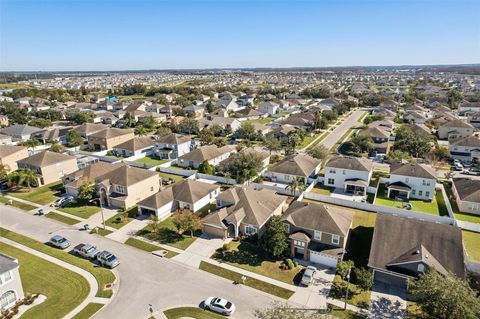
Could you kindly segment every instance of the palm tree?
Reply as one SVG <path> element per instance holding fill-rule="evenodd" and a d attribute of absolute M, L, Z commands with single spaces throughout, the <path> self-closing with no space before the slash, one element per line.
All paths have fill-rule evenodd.
<path fill-rule="evenodd" d="M 30 150 L 31 148 L 31 152 L 32 154 L 34 150 L 34 148 L 42 144 L 37 140 L 33 139 L 29 140 L 28 140 L 21 143 L 20 145 L 27 146 Z"/>
<path fill-rule="evenodd" d="M 6 178 L 7 178 L 8 172 L 10 171 L 10 167 L 8 165 L 4 164 L 0 164 L 0 180 L 2 180 Z"/>
<path fill-rule="evenodd" d="M 291 190 L 292 194 L 294 197 L 297 190 L 302 190 L 304 187 L 303 181 L 299 178 L 295 178 L 290 184 L 287 188 L 288 188 Z"/>
<path fill-rule="evenodd" d="M 135 134 L 140 136 L 144 136 L 147 135 L 147 130 L 141 125 L 140 125 L 135 128 Z"/>
<path fill-rule="evenodd" d="M 131 114 L 127 112 L 124 117 L 123 119 L 124 119 L 125 126 L 130 127 L 134 127 L 136 123 L 135 119 Z"/>

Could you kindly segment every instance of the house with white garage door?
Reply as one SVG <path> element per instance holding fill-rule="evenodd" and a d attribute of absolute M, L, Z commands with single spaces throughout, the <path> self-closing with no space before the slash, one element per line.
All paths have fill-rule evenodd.
<path fill-rule="evenodd" d="M 330 267 L 335 268 L 337 264 L 343 257 L 348 240 L 354 215 L 352 212 L 346 210 L 314 203 L 295 201 L 287 210 L 284 215 L 283 220 L 289 235 L 288 239 L 290 243 L 290 252 L 291 256 Z"/>

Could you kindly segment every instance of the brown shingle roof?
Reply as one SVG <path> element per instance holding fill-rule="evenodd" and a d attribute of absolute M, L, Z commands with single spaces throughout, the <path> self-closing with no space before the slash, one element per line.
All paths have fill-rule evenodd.
<path fill-rule="evenodd" d="M 18 161 L 18 163 L 23 163 L 39 167 L 48 166 L 60 162 L 76 159 L 75 157 L 69 155 L 48 151 L 43 151 L 33 155 L 27 158 Z"/>
<path fill-rule="evenodd" d="M 273 166 L 268 170 L 272 172 L 292 175 L 299 176 L 309 176 L 321 162 L 321 161 L 314 158 L 308 155 L 303 154 L 299 154 L 292 157 L 284 159 Z"/>
<path fill-rule="evenodd" d="M 206 196 L 214 190 L 221 187 L 217 184 L 213 184 L 205 183 L 193 180 L 186 179 L 179 183 L 175 183 L 172 188 L 174 198 L 177 200 L 189 203 L 194 203 Z"/>
<path fill-rule="evenodd" d="M 468 178 L 454 178 L 453 183 L 460 199 L 460 200 L 465 201 L 480 203 L 480 180 Z"/>
<path fill-rule="evenodd" d="M 187 161 L 191 161 L 200 162 L 207 161 L 220 156 L 226 153 L 234 150 L 234 147 L 227 145 L 219 148 L 215 145 L 205 145 L 181 156 L 178 158 Z"/>
<path fill-rule="evenodd" d="M 480 140 L 479 138 L 474 136 L 469 136 L 471 137 L 460 138 L 450 142 L 451 145 L 463 146 L 474 147 L 480 147 Z"/>
<path fill-rule="evenodd" d="M 116 149 L 123 149 L 133 151 L 135 151 L 147 148 L 153 146 L 154 142 L 155 141 L 151 138 L 153 137 L 146 136 L 143 136 L 139 137 L 135 137 L 132 139 L 122 143 L 114 147 Z"/>
<path fill-rule="evenodd" d="M 129 166 L 124 163 L 117 168 L 111 171 L 96 178 L 95 180 L 97 183 L 106 180 L 108 180 L 110 184 L 115 184 L 125 186 L 127 187 L 133 185 L 146 179 L 153 176 L 158 176 L 157 172 L 154 172 L 144 169 Z"/>
<path fill-rule="evenodd" d="M 371 171 L 373 167 L 373 162 L 365 158 L 358 157 L 336 156 L 327 162 L 326 167 L 331 167 L 335 168 L 362 171 Z"/>
<path fill-rule="evenodd" d="M 102 130 L 92 134 L 91 137 L 100 138 L 104 138 L 108 139 L 109 138 L 116 137 L 129 134 L 131 134 L 134 132 L 130 129 L 129 129 L 109 128 Z"/>
<path fill-rule="evenodd" d="M 13 154 L 28 148 L 23 146 L 7 145 L 0 145 L 0 158 L 6 157 Z"/>
<path fill-rule="evenodd" d="M 421 178 L 436 179 L 436 174 L 435 170 L 432 166 L 424 164 L 412 163 L 406 163 L 398 161 L 391 164 L 390 169 L 390 174 L 405 176 L 416 177 Z"/>
<path fill-rule="evenodd" d="M 158 143 L 171 144 L 182 144 L 191 141 L 191 137 L 187 135 L 182 135 L 174 133 L 171 133 L 171 134 L 164 136 L 158 138 L 156 142 Z"/>

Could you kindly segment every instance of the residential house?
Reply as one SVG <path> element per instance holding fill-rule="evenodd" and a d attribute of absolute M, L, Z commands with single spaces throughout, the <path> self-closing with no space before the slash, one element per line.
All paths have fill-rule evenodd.
<path fill-rule="evenodd" d="M 14 124 L 14 125 L 6 127 L 2 129 L 0 129 L 0 133 L 6 135 L 11 136 L 13 141 L 23 141 L 30 140 L 33 134 L 38 132 L 42 130 L 42 129 L 24 124 Z"/>
<path fill-rule="evenodd" d="M 312 127 L 315 119 L 315 115 L 312 113 L 300 113 L 298 114 L 293 114 L 283 121 L 284 126 L 285 125 L 289 125 L 294 126 L 294 127 L 299 129 L 306 130 Z"/>
<path fill-rule="evenodd" d="M 67 142 L 67 133 L 73 128 L 71 127 L 57 127 L 53 128 L 42 130 L 36 133 L 32 134 L 32 139 L 35 139 L 39 141 L 43 144 L 45 144 L 53 142 L 58 142 L 62 144 L 66 144 Z"/>
<path fill-rule="evenodd" d="M 455 139 L 472 136 L 476 128 L 470 124 L 458 119 L 454 119 L 443 124 L 439 126 L 438 131 L 438 139 Z"/>
<path fill-rule="evenodd" d="M 296 179 L 300 179 L 304 184 L 308 184 L 308 178 L 316 178 L 316 175 L 320 169 L 321 161 L 314 158 L 308 155 L 304 154 L 298 154 L 287 158 L 275 164 L 271 167 L 265 172 L 265 176 L 269 178 L 273 182 L 285 183 L 289 184 Z"/>
<path fill-rule="evenodd" d="M 110 150 L 114 147 L 134 138 L 134 134 L 133 130 L 129 129 L 109 128 L 92 134 L 87 137 L 89 149 L 96 151 Z"/>
<path fill-rule="evenodd" d="M 134 138 L 126 141 L 113 147 L 112 151 L 115 155 L 123 157 L 129 157 L 139 155 L 144 153 L 148 155 L 153 152 L 153 147 L 155 140 L 150 136 L 135 136 Z"/>
<path fill-rule="evenodd" d="M 389 147 L 390 130 L 388 130 L 379 126 L 370 126 L 369 126 L 361 130 L 356 134 L 359 136 L 366 136 L 371 137 L 372 141 L 372 149 L 371 154 L 372 156 L 385 155 L 387 154 Z"/>
<path fill-rule="evenodd" d="M 270 153 L 261 149 L 257 149 L 252 147 L 248 147 L 243 149 L 238 153 L 249 155 L 247 156 L 255 156 L 259 158 L 262 162 L 262 168 L 266 167 L 269 164 L 270 160 Z M 224 167 L 231 163 L 233 160 L 233 154 L 231 154 L 228 158 L 220 162 L 219 166 Z"/>
<path fill-rule="evenodd" d="M 135 205 L 140 201 L 158 192 L 160 188 L 160 179 L 157 172 L 129 166 L 124 163 L 118 167 L 95 178 L 96 189 L 103 205 L 108 206 L 113 206 L 126 209 Z"/>
<path fill-rule="evenodd" d="M 460 212 L 472 214 L 476 215 L 480 215 L 480 180 L 476 179 L 468 178 L 454 178 L 452 184 L 452 192 L 457 204 L 458 208 Z"/>
<path fill-rule="evenodd" d="M 234 132 L 240 128 L 241 123 L 237 118 L 219 117 L 215 116 L 210 119 L 204 118 L 197 120 L 197 124 L 200 130 L 202 130 L 206 128 L 210 128 L 213 126 L 218 126 L 222 128 L 224 130 L 229 130 L 232 132 Z"/>
<path fill-rule="evenodd" d="M 118 163 L 95 162 L 83 168 L 62 177 L 62 181 L 67 195 L 77 197 L 80 187 L 85 184 L 94 184 L 95 179 L 98 177 L 118 168 L 124 164 Z"/>
<path fill-rule="evenodd" d="M 472 136 L 461 138 L 454 140 L 449 141 L 449 148 L 450 156 L 454 159 L 459 160 L 463 162 L 472 162 L 474 158 L 474 154 L 480 152 L 480 138 Z"/>
<path fill-rule="evenodd" d="M 265 226 L 272 216 L 277 215 L 281 215 L 287 207 L 286 200 L 288 198 L 276 194 L 272 191 L 265 189 L 257 190 L 250 187 L 235 187 L 229 189 L 222 193 L 217 197 L 216 204 L 218 210 L 208 215 L 202 220 L 203 232 L 210 235 L 223 238 L 231 237 L 235 238 L 241 235 L 250 235 L 257 234 L 260 239 L 265 231 Z"/>
<path fill-rule="evenodd" d="M 266 116 L 266 114 L 260 112 L 254 109 L 249 108 L 245 108 L 245 109 L 237 111 L 234 115 L 235 117 L 240 119 L 241 120 L 252 120 L 259 119 Z"/>
<path fill-rule="evenodd" d="M 18 169 L 17 161 L 24 159 L 30 156 L 27 147 L 22 146 L 8 145 L 0 145 L 0 165 L 6 167 L 7 172 L 12 172 Z"/>
<path fill-rule="evenodd" d="M 0 310 L 5 310 L 9 309 L 13 307 L 20 301 L 24 298 L 24 292 L 20 275 L 19 270 L 19 264 L 18 260 L 10 257 L 6 255 L 0 253 Z"/>
<path fill-rule="evenodd" d="M 408 199 L 410 198 L 431 201 L 435 197 L 436 177 L 435 169 L 431 166 L 426 164 L 411 163 L 400 160 L 395 162 L 390 165 L 390 175 L 388 183 L 386 186 L 387 190 L 387 197 L 391 198 L 402 197 Z"/>
<path fill-rule="evenodd" d="M 271 101 L 261 103 L 258 107 L 258 111 L 264 114 L 266 114 L 273 115 L 278 113 L 279 111 L 279 104 L 276 103 Z"/>
<path fill-rule="evenodd" d="M 461 229 L 452 225 L 430 222 L 417 219 L 400 217 L 388 214 L 377 213 L 372 242 L 369 257 L 368 266 L 373 269 L 373 281 L 380 283 L 400 287 L 404 289 L 408 286 L 407 278 L 417 278 L 431 267 L 444 275 L 451 273 L 461 278 L 465 277 L 464 253 Z"/>
<path fill-rule="evenodd" d="M 368 188 L 372 175 L 373 167 L 373 161 L 360 157 L 353 157 L 335 156 L 326 163 L 325 172 L 324 185 L 341 189 L 345 192 L 365 196 Z"/>
<path fill-rule="evenodd" d="M 328 206 L 321 204 L 295 201 L 287 210 L 282 219 L 286 226 L 290 245 L 290 256 L 302 259 L 329 267 L 336 267 L 338 261 L 341 261 L 347 244 L 354 215 L 353 213 L 344 209 Z"/>
<path fill-rule="evenodd" d="M 95 133 L 99 132 L 108 128 L 108 126 L 101 124 L 86 123 L 79 126 L 75 127 L 74 126 L 74 130 L 78 132 L 82 137 L 86 139 L 89 136 Z"/>
<path fill-rule="evenodd" d="M 171 134 L 157 138 L 154 145 L 153 154 L 157 157 L 161 159 L 174 159 L 185 154 L 189 152 L 193 149 L 192 141 L 190 136 L 171 133 Z"/>
<path fill-rule="evenodd" d="M 0 145 L 9 145 L 13 144 L 12 137 L 7 135 L 1 134 L 0 135 Z"/>
<path fill-rule="evenodd" d="M 205 161 L 214 166 L 218 165 L 222 161 L 229 157 L 231 153 L 236 152 L 235 147 L 231 145 L 227 145 L 222 147 L 218 147 L 215 145 L 205 145 L 194 150 L 179 157 L 178 156 L 177 165 L 181 167 L 197 169 Z"/>
<path fill-rule="evenodd" d="M 205 114 L 205 110 L 204 107 L 195 105 L 191 105 L 189 106 L 188 106 L 183 109 L 189 116 L 190 117 L 197 119 L 203 118 Z"/>
<path fill-rule="evenodd" d="M 429 135 L 431 134 L 431 130 L 426 125 L 422 124 L 410 124 L 408 126 L 413 133 L 417 135 Z"/>
<path fill-rule="evenodd" d="M 206 183 L 194 180 L 186 179 L 154 194 L 137 203 L 137 206 L 140 214 L 152 214 L 161 219 L 168 217 L 172 211 L 179 209 L 187 209 L 196 212 L 211 203 L 220 193 L 220 186 L 217 184 Z"/>
<path fill-rule="evenodd" d="M 78 170 L 77 160 L 74 156 L 48 151 L 43 151 L 28 157 L 17 161 L 18 169 L 29 169 L 34 171 L 39 175 L 38 180 L 40 185 L 44 185 L 59 181 L 66 175 Z"/>
<path fill-rule="evenodd" d="M 405 122 L 417 124 L 426 124 L 424 123 L 428 120 L 427 119 L 424 115 L 417 111 L 412 111 L 404 114 L 403 119 Z"/>

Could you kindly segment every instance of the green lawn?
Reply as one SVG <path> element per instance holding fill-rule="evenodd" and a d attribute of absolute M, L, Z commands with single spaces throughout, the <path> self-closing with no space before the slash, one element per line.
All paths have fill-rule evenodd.
<path fill-rule="evenodd" d="M 194 307 L 180 307 L 164 311 L 165 316 L 169 319 L 191 318 L 200 319 L 221 319 L 226 317 L 222 316 L 209 311 Z"/>
<path fill-rule="evenodd" d="M 125 243 L 126 244 L 139 249 L 143 250 L 147 252 L 151 252 L 161 250 L 165 250 L 169 253 L 164 257 L 168 258 L 171 258 L 177 255 L 178 255 L 178 253 L 168 250 L 162 247 L 157 246 L 143 241 L 135 238 L 130 237 Z"/>
<path fill-rule="evenodd" d="M 44 302 L 31 308 L 22 315 L 21 319 L 43 319 L 62 318 L 79 305 L 88 295 L 90 288 L 86 279 L 80 275 L 36 256 L 30 254 L 12 246 L 0 242 L 0 251 L 18 260 L 21 266 L 19 268 L 22 283 L 25 293 L 38 293 L 46 296 L 47 298 Z"/>
<path fill-rule="evenodd" d="M 95 214 L 99 212 L 100 212 L 100 207 L 92 205 L 88 205 L 88 203 L 80 201 L 76 201 L 68 204 L 64 207 L 60 208 L 58 208 L 58 210 L 69 214 L 77 216 L 81 218 L 86 219 Z"/>
<path fill-rule="evenodd" d="M 182 181 L 185 177 L 180 175 L 172 174 L 161 172 L 159 172 L 160 177 L 165 180 L 170 180 L 170 179 L 176 182 Z"/>
<path fill-rule="evenodd" d="M 167 160 L 163 160 L 148 156 L 135 160 L 135 162 L 156 166 L 165 163 L 169 161 Z"/>
<path fill-rule="evenodd" d="M 15 200 L 11 200 L 11 206 L 18 208 L 25 211 L 29 211 L 35 209 L 36 207 L 31 205 L 20 202 Z M 7 197 L 0 196 L 0 203 L 2 203 L 8 205 L 9 205 L 10 199 L 6 198 Z"/>
<path fill-rule="evenodd" d="M 312 136 L 306 136 L 302 142 L 297 146 L 297 149 L 302 149 L 306 147 L 317 138 L 321 136 L 324 133 L 322 132 L 318 132 L 320 133 L 315 134 Z"/>
<path fill-rule="evenodd" d="M 336 189 L 333 187 L 326 186 L 323 184 L 319 184 L 317 183 L 313 189 L 312 188 L 311 192 L 316 193 L 323 195 L 330 196 L 330 194 Z"/>
<path fill-rule="evenodd" d="M 138 232 L 138 235 L 145 237 L 145 238 L 159 242 L 161 244 L 166 244 L 176 248 L 184 250 L 190 246 L 196 239 L 199 233 L 192 237 L 188 235 L 178 235 L 176 226 L 173 223 L 172 218 L 170 217 L 161 222 L 159 226 L 159 230 L 157 234 L 153 233 L 151 225 L 146 226 L 146 227 Z"/>
<path fill-rule="evenodd" d="M 356 306 L 361 308 L 368 309 L 370 301 L 371 291 L 363 291 L 354 284 L 351 281 L 349 285 L 348 303 Z M 342 300 L 344 300 L 346 292 L 346 288 L 347 282 L 341 279 L 339 275 L 335 275 L 334 281 L 330 291 L 330 297 Z"/>
<path fill-rule="evenodd" d="M 358 210 L 354 210 L 355 215 L 352 224 L 352 229 L 354 229 L 359 226 L 368 227 L 373 227 L 375 226 L 376 218 L 376 213 Z"/>
<path fill-rule="evenodd" d="M 102 236 L 106 236 L 112 233 L 113 232 L 107 229 L 104 229 L 100 227 L 98 227 L 93 229 L 90 232 L 90 234 L 97 234 Z"/>
<path fill-rule="evenodd" d="M 415 211 L 433 215 L 440 215 L 440 209 L 439 205 L 437 201 L 437 196 L 435 196 L 431 202 L 422 200 L 410 199 L 409 202 L 412 206 L 412 211 Z M 380 184 L 377 192 L 377 196 L 375 200 L 375 204 L 385 206 L 398 208 L 402 209 L 406 203 L 400 202 L 390 198 L 386 198 L 386 189 L 385 184 Z M 446 213 L 443 210 L 442 213 Z"/>
<path fill-rule="evenodd" d="M 29 201 L 39 204 L 44 205 L 48 204 L 56 200 L 59 196 L 64 185 L 60 182 L 56 182 L 41 187 L 35 188 L 30 189 L 32 190 L 24 189 L 11 191 L 7 194 L 9 195 Z"/>
<path fill-rule="evenodd" d="M 90 318 L 104 306 L 103 304 L 95 303 L 90 303 L 76 315 L 71 319 L 88 319 Z"/>
<path fill-rule="evenodd" d="M 480 262 L 480 233 L 462 230 L 462 235 L 466 250 L 470 259 L 476 262 Z"/>
<path fill-rule="evenodd" d="M 478 223 L 480 223 L 480 216 L 472 215 L 473 214 L 462 213 L 460 212 L 454 196 L 451 187 L 451 183 L 444 182 L 442 183 L 445 189 L 447 196 L 449 200 L 456 219 L 463 221 Z"/>
<path fill-rule="evenodd" d="M 271 122 L 275 119 L 272 117 L 264 117 L 266 118 L 262 118 L 253 120 L 247 120 L 243 122 L 250 123 L 255 123 L 266 124 Z"/>
<path fill-rule="evenodd" d="M 294 292 L 284 288 L 246 276 L 245 285 L 258 290 L 271 294 L 284 299 L 288 299 L 292 296 Z M 221 267 L 202 261 L 200 264 L 199 269 L 206 271 L 213 274 L 236 282 L 240 282 L 242 274 Z"/>
<path fill-rule="evenodd" d="M 283 270 L 280 268 L 284 260 L 273 260 L 259 248 L 247 242 L 242 242 L 238 241 L 229 243 L 229 250 L 225 252 L 216 252 L 212 257 L 220 262 L 224 262 L 233 266 L 268 277 L 293 285 L 297 285 L 300 279 L 300 273 L 303 268 L 304 267 L 298 266 L 291 270 Z"/>
<path fill-rule="evenodd" d="M 171 165 L 170 167 L 171 169 L 187 171 L 194 173 L 199 171 L 198 170 L 187 167 L 189 168 L 187 168 L 175 165 Z"/>
<path fill-rule="evenodd" d="M 54 212 L 49 212 L 49 213 L 45 215 L 45 217 L 56 220 L 69 225 L 73 225 L 79 223 L 80 221 L 81 220 L 74 219 Z"/>
<path fill-rule="evenodd" d="M 480 223 L 480 216 L 476 215 L 469 214 L 463 213 L 454 213 L 455 218 L 459 220 L 464 221 L 476 223 Z"/>
<path fill-rule="evenodd" d="M 121 212 L 113 216 L 105 221 L 106 226 L 112 227 L 116 229 L 119 229 L 127 224 L 131 221 L 132 221 L 132 218 L 127 216 L 125 219 L 124 213 Z"/>
<path fill-rule="evenodd" d="M 342 308 L 338 308 L 340 307 L 333 306 L 333 310 L 332 311 L 327 313 L 327 315 L 332 316 L 335 318 L 342 319 L 363 319 L 367 317 L 350 310 L 345 310 Z"/>
<path fill-rule="evenodd" d="M 99 289 L 96 294 L 97 297 L 111 298 L 113 292 L 109 289 L 104 289 L 104 286 L 109 283 L 113 283 L 115 280 L 115 276 L 112 271 L 102 267 L 100 267 L 87 260 L 72 255 L 65 251 L 62 251 L 30 238 L 8 230 L 0 227 L 0 236 L 9 239 L 56 258 L 86 270 L 91 273 L 96 279 L 99 285 Z"/>

